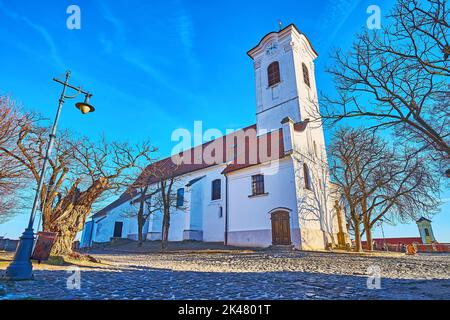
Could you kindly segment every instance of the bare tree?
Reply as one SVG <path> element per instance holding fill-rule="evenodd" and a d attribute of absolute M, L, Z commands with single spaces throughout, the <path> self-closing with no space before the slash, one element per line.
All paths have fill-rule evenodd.
<path fill-rule="evenodd" d="M 366 195 L 367 189 L 362 188 L 364 199 L 368 199 L 363 204 L 362 210 L 364 217 L 364 227 L 368 243 L 368 249 L 373 251 L 372 242 L 372 229 L 382 218 L 393 223 L 415 221 L 422 215 L 430 216 L 437 212 L 440 204 L 439 197 L 440 190 L 439 183 L 440 175 L 437 175 L 428 165 L 428 159 L 417 154 L 406 148 L 399 148 L 396 150 L 391 151 L 392 158 L 371 178 L 376 180 L 371 182 L 374 186 L 369 192 L 373 190 L 373 192 Z"/>
<path fill-rule="evenodd" d="M 359 155 L 368 152 L 363 148 L 369 148 L 373 146 L 371 139 L 360 144 L 361 140 L 357 140 L 358 135 L 349 134 L 344 130 L 338 130 L 335 134 L 330 148 L 331 164 L 331 179 L 338 185 L 344 201 L 346 215 L 350 226 L 349 230 L 354 232 L 356 251 L 362 251 L 361 238 L 362 233 L 361 229 L 362 215 L 360 208 L 361 196 L 358 189 L 358 177 L 363 174 L 355 168 L 363 168 L 362 164 L 358 166 L 354 163 L 359 161 Z"/>
<path fill-rule="evenodd" d="M 450 76 L 449 59 L 450 54 L 449 33 L 449 10 L 447 0 L 429 0 L 425 1 L 417 0 L 399 0 L 395 8 L 389 16 L 393 23 L 390 35 L 395 35 L 395 39 L 401 39 L 403 42 L 401 46 L 396 43 L 383 42 L 379 44 L 379 50 L 409 59 L 415 63 L 419 63 L 426 72 L 446 76 Z"/>
<path fill-rule="evenodd" d="M 432 172 L 422 157 L 408 149 L 392 148 L 387 143 L 373 133 L 359 129 L 340 129 L 334 137 L 331 153 L 334 160 L 332 170 L 334 179 L 342 189 L 350 209 L 350 216 L 355 233 L 355 238 L 357 250 L 361 250 L 360 237 L 365 233 L 369 251 L 373 250 L 372 243 L 372 229 L 380 219 L 407 221 L 416 219 L 423 214 L 431 214 L 437 211 L 439 203 L 439 176 Z M 364 228 L 363 232 L 358 229 L 361 222 Z"/>
<path fill-rule="evenodd" d="M 127 192 L 133 200 L 130 202 L 134 208 L 125 213 L 126 216 L 137 219 L 138 235 L 138 246 L 142 246 L 145 239 L 143 236 L 143 229 L 145 224 L 152 215 L 162 212 L 163 204 L 159 195 L 160 191 L 154 184 L 154 176 L 151 174 L 150 165 L 144 169 L 138 179 L 128 188 Z"/>
<path fill-rule="evenodd" d="M 86 138 L 74 140 L 68 132 L 61 132 L 55 144 L 55 152 L 49 161 L 47 176 L 40 197 L 40 206 L 42 217 L 43 230 L 57 233 L 57 239 L 52 252 L 55 255 L 64 255 L 72 252 L 72 243 L 76 236 L 77 232 L 81 231 L 94 203 L 102 199 L 108 191 L 117 191 L 132 184 L 136 177 L 137 168 L 142 165 L 141 161 L 147 161 L 154 150 L 148 142 L 138 145 L 132 145 L 125 143 L 107 142 L 104 138 L 97 142 L 90 141 Z M 45 156 L 45 150 L 49 132 L 48 128 L 40 127 L 37 121 L 27 121 L 18 127 L 14 145 L 0 146 L 0 150 L 22 165 L 38 183 L 42 160 Z"/>
<path fill-rule="evenodd" d="M 406 143 L 412 143 L 420 151 L 430 151 L 443 172 L 448 169 L 450 156 L 450 119 L 448 78 L 449 74 L 449 45 L 448 40 L 449 28 L 448 19 L 449 11 L 445 0 L 420 1 L 416 0 L 398 0 L 397 5 L 392 13 L 388 17 L 383 30 L 367 31 L 357 36 L 352 49 L 347 54 L 338 49 L 333 56 L 335 64 L 328 70 L 334 77 L 337 92 L 336 96 L 323 95 L 324 111 L 322 115 L 326 122 L 333 124 L 343 119 L 360 118 L 368 120 L 368 127 L 390 129 Z"/>
<path fill-rule="evenodd" d="M 71 252 L 71 245 L 77 233 L 83 229 L 86 218 L 90 214 L 93 204 L 100 199 L 108 191 L 118 191 L 130 185 L 136 176 L 136 169 L 140 167 L 142 161 L 147 161 L 154 150 L 148 142 L 138 145 L 131 145 L 127 143 L 107 142 L 104 138 L 99 142 L 91 142 L 85 138 L 72 144 L 72 155 L 74 162 L 73 172 L 76 177 L 66 192 L 49 211 L 44 211 L 43 218 L 44 230 L 58 233 L 58 238 L 53 249 L 52 253 L 56 255 L 63 255 Z"/>
<path fill-rule="evenodd" d="M 31 114 L 21 114 L 18 109 L 17 104 L 8 97 L 0 96 L 0 196 L 0 222 L 12 217 L 20 205 L 17 195 L 25 186 L 25 184 L 29 179 L 29 175 L 26 169 L 21 162 L 7 154 L 4 149 L 16 149 L 15 143 L 20 127 L 25 125 L 30 122 L 33 117 Z"/>
<path fill-rule="evenodd" d="M 148 169 L 154 183 L 153 188 L 156 192 L 152 198 L 152 203 L 151 207 L 153 211 L 162 211 L 163 218 L 162 227 L 162 240 L 161 247 L 162 251 L 167 250 L 169 234 L 171 213 L 175 209 L 179 211 L 186 211 L 186 202 L 184 198 L 184 194 L 182 195 L 177 194 L 180 181 L 179 171 L 178 173 L 179 166 L 173 162 L 171 158 L 167 158 L 151 165 Z"/>

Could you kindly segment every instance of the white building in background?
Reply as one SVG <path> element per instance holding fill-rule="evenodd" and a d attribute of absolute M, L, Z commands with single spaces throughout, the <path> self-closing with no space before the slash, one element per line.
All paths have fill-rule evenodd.
<path fill-rule="evenodd" d="M 292 24 L 277 32 L 272 32 L 263 37 L 259 44 L 247 53 L 254 62 L 256 86 L 256 124 L 184 152 L 182 156 L 201 154 L 210 151 L 212 145 L 221 146 L 211 153 L 220 160 L 212 164 L 202 159 L 194 164 L 184 163 L 177 167 L 177 190 L 182 202 L 186 203 L 186 210 L 172 210 L 169 241 L 195 240 L 209 242 L 226 242 L 230 245 L 266 247 L 273 245 L 293 245 L 299 249 L 325 249 L 329 243 L 336 244 L 339 225 L 335 212 L 332 192 L 333 186 L 329 181 L 324 136 L 317 107 L 317 91 L 314 73 L 314 61 L 318 56 L 307 37 Z M 92 242 L 109 242 L 113 237 L 137 239 L 137 219 L 126 214 L 136 209 L 130 194 L 124 193 L 121 197 L 94 215 L 92 221 L 88 222 L 83 233 L 82 246 Z M 161 240 L 162 214 L 158 213 L 151 216 L 143 231 L 147 240 Z M 158 162 L 162 164 L 173 160 L 169 158 Z M 341 229 L 346 230 L 344 223 L 341 218 Z"/>

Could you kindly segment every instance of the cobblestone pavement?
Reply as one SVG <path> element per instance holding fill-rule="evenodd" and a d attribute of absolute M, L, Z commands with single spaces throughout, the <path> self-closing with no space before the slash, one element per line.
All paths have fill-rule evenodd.
<path fill-rule="evenodd" d="M 258 252 L 256 253 L 235 253 L 203 254 L 199 253 L 143 254 L 123 254 L 99 253 L 94 255 L 109 266 L 105 268 L 81 268 L 80 290 L 67 290 L 67 281 L 70 274 L 63 270 L 35 270 L 35 280 L 24 282 L 0 282 L 0 298 L 9 299 L 450 299 L 450 255 L 437 255 L 406 257 L 372 257 L 344 254 L 298 252 L 280 253 Z M 367 286 L 367 267 L 376 265 L 381 268 L 381 289 L 369 290 Z"/>

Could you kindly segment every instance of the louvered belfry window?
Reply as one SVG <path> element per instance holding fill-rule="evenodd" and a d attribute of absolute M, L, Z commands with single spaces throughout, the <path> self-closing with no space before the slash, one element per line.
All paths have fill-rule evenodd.
<path fill-rule="evenodd" d="M 304 83 L 309 87 L 311 87 L 310 83 L 309 72 L 308 68 L 307 67 L 303 62 L 302 64 L 303 73 Z"/>

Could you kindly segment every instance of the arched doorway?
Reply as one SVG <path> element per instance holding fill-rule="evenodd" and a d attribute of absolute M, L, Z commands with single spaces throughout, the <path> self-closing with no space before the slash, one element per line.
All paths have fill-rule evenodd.
<path fill-rule="evenodd" d="M 276 210 L 271 213 L 272 231 L 272 245 L 291 245 L 290 223 L 290 219 L 289 212 L 280 210 Z"/>

